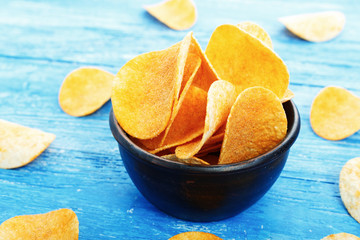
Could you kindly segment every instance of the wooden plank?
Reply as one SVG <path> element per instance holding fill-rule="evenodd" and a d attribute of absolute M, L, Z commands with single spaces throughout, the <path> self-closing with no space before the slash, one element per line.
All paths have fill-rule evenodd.
<path fill-rule="evenodd" d="M 162 213 L 141 196 L 127 175 L 119 155 L 116 142 L 113 138 L 108 126 L 108 116 L 111 106 L 110 101 L 93 115 L 81 118 L 74 118 L 62 112 L 57 103 L 58 90 L 66 74 L 78 67 L 92 65 L 116 73 L 125 62 L 141 53 L 165 48 L 182 39 L 187 31 L 173 31 L 157 21 L 142 9 L 142 5 L 155 2 L 150 0 L 138 1 L 93 0 L 66 1 L 14 1 L 4 0 L 0 9 L 0 118 L 45 130 L 56 134 L 57 138 L 45 152 L 29 165 L 15 170 L 0 170 L 0 223 L 15 215 L 40 213 L 64 207 L 72 208 L 78 215 L 80 222 L 80 239 L 166 239 L 182 231 L 202 231 L 211 232 L 225 239 L 319 239 L 331 233 L 347 232 L 360 236 L 360 225 L 349 216 L 341 201 L 338 186 L 338 174 L 347 160 L 360 156 L 360 132 L 344 140 L 335 142 L 323 140 L 314 134 L 309 123 L 309 115 L 312 99 L 324 86 L 331 85 L 343 86 L 360 96 L 360 34 L 358 30 L 360 4 L 357 0 L 341 1 L 242 1 L 196 1 L 199 18 L 192 30 L 204 49 L 213 30 L 220 24 L 252 20 L 262 25 L 271 35 L 276 51 L 288 65 L 291 77 L 290 87 L 295 93 L 295 101 L 301 114 L 302 126 L 299 138 L 292 149 L 287 163 L 280 177 L 273 187 L 261 200 L 244 212 L 230 219 L 208 223 L 196 223 L 179 220 Z M 309 43 L 294 37 L 277 21 L 277 17 L 312 11 L 339 10 L 344 12 L 347 18 L 346 27 L 339 37 L 326 43 Z"/>

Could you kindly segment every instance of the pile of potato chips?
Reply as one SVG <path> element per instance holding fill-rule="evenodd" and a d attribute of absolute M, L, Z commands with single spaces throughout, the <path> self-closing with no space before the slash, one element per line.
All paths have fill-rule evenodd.
<path fill-rule="evenodd" d="M 288 89 L 289 81 L 289 74 L 286 66 L 280 57 L 273 51 L 270 37 L 260 26 L 250 22 L 245 22 L 238 25 L 220 25 L 213 33 L 204 54 L 192 33 L 188 33 L 182 41 L 164 50 L 151 52 L 140 55 L 127 62 L 116 75 L 111 97 L 115 116 L 119 124 L 131 137 L 135 143 L 150 152 L 166 158 L 191 164 L 227 164 L 247 160 L 269 151 L 282 141 L 287 132 L 287 119 L 282 103 L 293 97 L 293 93 Z M 221 151 L 217 160 L 212 153 Z"/>

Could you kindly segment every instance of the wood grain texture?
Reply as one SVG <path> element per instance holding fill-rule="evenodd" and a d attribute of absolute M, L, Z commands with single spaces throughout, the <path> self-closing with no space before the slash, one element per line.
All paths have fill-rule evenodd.
<path fill-rule="evenodd" d="M 225 239 L 319 239 L 332 233 L 345 232 L 360 236 L 360 224 L 350 217 L 342 203 L 338 188 L 338 179 L 341 168 L 347 160 L 360 156 L 360 132 L 342 141 L 327 141 L 314 134 L 309 123 L 309 113 L 312 100 L 319 90 L 328 85 L 343 86 L 360 97 L 360 2 L 356 0 L 340 1 L 333 0 L 307 1 L 273 1 L 259 0 L 195 1 L 198 9 L 198 20 L 192 30 L 204 49 L 215 26 L 226 23 L 236 24 L 241 21 L 250 20 L 258 23 L 266 29 L 272 38 L 274 48 L 288 66 L 291 78 L 290 88 L 296 95 L 294 100 L 300 110 L 302 127 L 298 140 L 292 148 L 286 166 L 277 182 L 261 200 L 244 212 L 230 219 L 209 223 L 194 223 L 175 219 L 159 211 L 142 197 L 127 175 L 108 125 L 108 116 L 111 106 L 110 102 L 92 115 L 81 118 L 71 117 L 62 112 L 57 102 L 58 92 L 64 77 L 76 67 L 92 65 L 116 73 L 125 62 L 141 53 L 165 48 L 182 39 L 187 31 L 173 31 L 147 14 L 141 6 L 155 2 L 151 0 L 118 1 L 114 0 L 99 1 L 93 0 L 43 0 L 21 1 L 2 0 L 0 10 L 0 118 L 54 133 L 57 137 L 47 150 L 28 166 L 13 170 L 0 170 L 0 222 L 17 215 L 42 213 L 61 208 L 71 208 L 77 213 L 80 224 L 80 239 L 165 239 L 184 231 L 203 231 L 213 233 Z M 344 31 L 334 40 L 323 43 L 310 43 L 295 37 L 278 22 L 276 18 L 288 15 L 325 10 L 336 10 L 344 12 L 346 19 Z"/>

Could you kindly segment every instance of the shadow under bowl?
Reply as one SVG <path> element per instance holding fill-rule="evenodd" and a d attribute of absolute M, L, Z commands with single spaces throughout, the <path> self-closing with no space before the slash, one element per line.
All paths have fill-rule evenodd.
<path fill-rule="evenodd" d="M 146 199 L 165 213 L 184 220 L 202 222 L 217 221 L 231 217 L 243 211 L 255 203 L 268 191 L 278 178 L 287 160 L 290 148 L 296 140 L 300 130 L 300 120 L 299 113 L 293 101 L 288 101 L 283 104 L 287 116 L 288 124 L 287 134 L 283 141 L 272 150 L 255 158 L 239 163 L 223 165 L 197 166 L 188 165 L 161 158 L 145 151 L 133 143 L 119 125 L 111 109 L 109 118 L 111 131 L 118 144 L 122 161 L 130 177 L 137 188 Z"/>

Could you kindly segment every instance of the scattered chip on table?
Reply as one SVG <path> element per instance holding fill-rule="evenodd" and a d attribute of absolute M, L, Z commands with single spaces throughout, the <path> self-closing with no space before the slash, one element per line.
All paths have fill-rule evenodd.
<path fill-rule="evenodd" d="M 79 222 L 75 212 L 69 209 L 61 209 L 53 211 L 43 214 L 29 215 L 25 215 L 13 217 L 7 220 L 0 225 L 0 239 L 7 240 L 28 240 L 39 239 L 43 240 L 48 239 L 56 239 L 77 240 L 79 233 Z"/>
<path fill-rule="evenodd" d="M 223 142 L 219 159 L 219 164 L 226 164 L 238 162 L 250 159 L 258 156 L 270 150 L 280 143 L 284 138 L 287 132 L 287 118 L 281 102 L 277 96 L 271 91 L 262 87 L 253 87 L 245 90 L 238 96 L 231 110 L 228 118 Z"/>
<path fill-rule="evenodd" d="M 171 28 L 175 30 L 184 30 L 189 28 L 193 26 L 197 19 L 197 12 L 195 4 L 192 0 L 168 0 L 156 4 L 144 6 L 145 9 L 153 16 L 161 22 Z"/>
<path fill-rule="evenodd" d="M 339 186 L 341 198 L 345 206 L 349 213 L 354 219 L 360 223 L 360 157 L 357 157 L 350 160 L 344 165 L 340 173 L 339 182 Z"/>
<path fill-rule="evenodd" d="M 344 27 L 345 23 L 345 17 L 343 13 L 338 11 L 328 11 L 324 12 L 320 12 L 301 14 L 283 17 L 279 18 L 279 21 L 284 24 L 287 29 L 295 35 L 305 40 L 313 42 L 322 42 L 330 40 L 334 38 L 341 33 Z"/>
<path fill-rule="evenodd" d="M 82 67 L 84 68 L 79 68 L 73 71 L 66 76 L 59 91 L 59 104 L 64 112 L 70 115 L 78 117 L 88 115 L 96 111 L 110 99 L 113 80 L 115 76 L 111 73 L 100 69 L 89 67 Z"/>
<path fill-rule="evenodd" d="M 346 233 L 338 233 L 336 234 L 332 234 L 325 237 L 320 240 L 360 240 L 360 238 L 352 234 Z"/>
<path fill-rule="evenodd" d="M 259 86 L 272 90 L 281 100 L 289 86 L 289 73 L 285 64 L 282 60 L 273 50 L 266 46 L 257 38 L 238 27 L 233 25 L 225 24 L 216 28 L 211 37 L 205 52 L 210 62 L 221 79 L 233 83 L 239 93 L 250 87 Z"/>
<path fill-rule="evenodd" d="M 0 119 L 0 168 L 8 169 L 21 167 L 31 162 L 39 156 L 50 144 L 55 138 L 54 134 L 45 132 L 37 129 L 27 127 L 14 123 Z"/>
<path fill-rule="evenodd" d="M 184 232 L 176 235 L 170 238 L 169 240 L 222 240 L 222 239 L 215 235 L 210 233 L 200 232 L 196 231 L 192 231 L 190 232 Z"/>
<path fill-rule="evenodd" d="M 316 134 L 325 139 L 332 140 L 340 140 L 348 137 L 360 130 L 360 98 L 356 96 L 349 91 L 340 87 L 330 86 L 322 89 L 314 99 L 311 108 L 310 117 L 310 121 L 312 128 Z"/>

